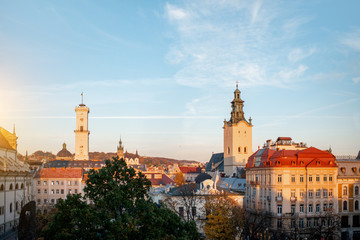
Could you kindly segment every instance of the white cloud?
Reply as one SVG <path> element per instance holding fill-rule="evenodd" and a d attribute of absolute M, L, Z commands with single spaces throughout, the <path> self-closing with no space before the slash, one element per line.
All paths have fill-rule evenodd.
<path fill-rule="evenodd" d="M 184 9 L 180 8 L 168 3 L 166 3 L 165 10 L 166 15 L 170 21 L 178 20 L 182 20 L 187 18 L 189 15 Z"/>
<path fill-rule="evenodd" d="M 308 51 L 304 52 L 305 51 L 301 48 L 295 48 L 289 53 L 288 58 L 290 62 L 297 62 L 310 56 L 314 53 L 315 53 L 316 49 L 314 48 L 310 48 Z"/>
<path fill-rule="evenodd" d="M 346 45 L 351 48 L 355 50 L 360 51 L 360 28 L 358 28 L 353 31 L 353 32 L 346 34 L 344 38 L 341 39 L 341 42 L 345 45 Z"/>
<path fill-rule="evenodd" d="M 315 53 L 315 48 L 306 49 L 300 46 L 292 46 L 289 39 L 294 37 L 301 25 L 309 21 L 309 17 L 299 16 L 288 21 L 284 31 L 282 21 L 279 21 L 282 17 L 274 2 L 263 2 L 259 0 L 249 4 L 239 1 L 204 1 L 200 2 L 194 1 L 185 2 L 181 7 L 169 4 L 165 4 L 165 15 L 174 28 L 176 36 L 176 40 L 171 46 L 166 58 L 172 64 L 179 64 L 179 69 L 174 76 L 178 84 L 196 87 L 202 87 L 206 85 L 225 86 L 234 85 L 237 80 L 240 86 L 249 86 L 270 85 L 282 87 L 287 86 L 292 82 L 293 78 L 299 78 L 308 69 L 304 64 L 294 68 L 293 64 Z M 287 36 L 289 31 L 293 32 L 291 36 Z"/>
<path fill-rule="evenodd" d="M 352 81 L 356 84 L 360 82 L 360 77 L 355 77 L 357 78 L 352 78 Z"/>

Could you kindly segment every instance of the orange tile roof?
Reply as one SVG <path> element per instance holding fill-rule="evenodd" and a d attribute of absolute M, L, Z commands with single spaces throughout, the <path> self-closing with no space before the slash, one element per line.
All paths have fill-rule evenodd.
<path fill-rule="evenodd" d="M 320 150 L 313 147 L 302 150 L 279 150 L 277 151 L 269 149 L 261 149 L 257 151 L 252 155 L 248 158 L 247 168 L 262 167 L 325 167 L 337 167 L 335 156 L 327 151 Z M 261 160 L 259 166 L 255 166 L 255 157 L 259 157 L 257 156 L 261 156 Z"/>
<path fill-rule="evenodd" d="M 82 173 L 83 170 L 80 168 L 43 168 L 36 174 L 35 178 L 59 178 L 82 178 L 83 174 Z"/>

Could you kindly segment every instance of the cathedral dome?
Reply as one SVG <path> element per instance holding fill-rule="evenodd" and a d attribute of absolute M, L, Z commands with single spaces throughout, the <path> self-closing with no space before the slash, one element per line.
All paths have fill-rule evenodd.
<path fill-rule="evenodd" d="M 63 149 L 57 153 L 56 158 L 57 159 L 68 159 L 73 157 L 73 155 L 66 149 L 66 145 L 64 142 L 63 147 Z"/>

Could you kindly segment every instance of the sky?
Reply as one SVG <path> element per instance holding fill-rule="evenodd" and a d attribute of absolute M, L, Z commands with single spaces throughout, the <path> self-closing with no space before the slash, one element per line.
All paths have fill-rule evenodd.
<path fill-rule="evenodd" d="M 139 151 L 139 155 L 169 157 L 207 162 L 213 152 L 223 152 L 223 121 L 230 118 L 230 105 L 237 80 L 244 104 L 245 118 L 253 118 L 253 152 L 268 139 L 275 139 L 280 136 L 289 136 L 296 142 L 305 142 L 309 145 L 325 150 L 331 147 L 335 155 L 357 155 L 360 149 L 360 32 L 359 1 L 328 1 L 324 0 L 302 1 L 235 1 L 231 0 L 187 1 L 47 1 L 0 1 L 0 125 L 11 132 L 15 123 L 18 140 L 18 151 L 23 154 L 41 150 L 57 153 L 66 141 L 69 150 L 74 153 L 75 106 L 81 102 L 81 92 L 84 92 L 84 102 L 89 108 L 90 151 L 115 152 L 120 135 L 128 152 Z"/>

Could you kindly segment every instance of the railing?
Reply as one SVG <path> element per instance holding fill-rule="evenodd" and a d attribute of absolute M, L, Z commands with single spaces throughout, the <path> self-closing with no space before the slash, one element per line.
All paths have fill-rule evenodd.
<path fill-rule="evenodd" d="M 259 181 L 250 181 L 250 184 L 253 185 L 259 185 Z"/>
<path fill-rule="evenodd" d="M 293 197 L 293 195 L 290 199 L 290 201 L 295 202 L 293 201 L 297 201 L 297 197 Z"/>
<path fill-rule="evenodd" d="M 267 201 L 271 201 L 271 196 L 267 196 Z"/>
<path fill-rule="evenodd" d="M 276 196 L 276 201 L 283 201 L 283 197 L 281 196 Z"/>

